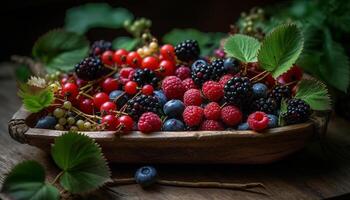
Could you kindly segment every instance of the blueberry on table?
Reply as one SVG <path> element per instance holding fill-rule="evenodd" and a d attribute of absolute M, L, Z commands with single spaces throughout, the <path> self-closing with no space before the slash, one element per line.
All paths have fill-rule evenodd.
<path fill-rule="evenodd" d="M 163 91 L 161 90 L 156 90 L 158 91 L 154 91 L 154 95 L 158 100 L 161 105 L 161 106 L 165 106 L 164 105 L 167 101 L 167 99 Z"/>
<path fill-rule="evenodd" d="M 166 120 L 163 124 L 163 130 L 166 131 L 183 131 L 185 127 L 183 122 L 177 119 L 170 119 Z"/>
<path fill-rule="evenodd" d="M 36 128 L 53 129 L 57 123 L 57 119 L 55 117 L 51 116 L 46 116 L 44 117 L 43 117 L 36 123 L 35 128 Z"/>
<path fill-rule="evenodd" d="M 157 172 L 155 168 L 151 166 L 143 166 L 136 171 L 135 175 L 135 179 L 136 183 L 137 183 L 143 187 L 147 187 L 150 186 L 156 182 L 157 178 Z"/>
<path fill-rule="evenodd" d="M 237 129 L 240 130 L 250 130 L 249 126 L 247 122 L 246 122 L 244 123 L 243 123 L 239 125 L 238 125 Z"/>
<path fill-rule="evenodd" d="M 267 97 L 267 94 L 268 88 L 265 84 L 261 83 L 256 83 L 252 86 L 253 92 L 253 94 L 255 98 L 263 98 Z"/>
<path fill-rule="evenodd" d="M 267 115 L 269 119 L 268 128 L 274 128 L 278 126 L 278 117 L 275 115 L 269 114 Z"/>
<path fill-rule="evenodd" d="M 174 118 L 181 116 L 185 108 L 185 106 L 183 102 L 179 100 L 170 100 L 165 104 L 163 108 L 164 114 L 170 117 L 176 117 Z"/>

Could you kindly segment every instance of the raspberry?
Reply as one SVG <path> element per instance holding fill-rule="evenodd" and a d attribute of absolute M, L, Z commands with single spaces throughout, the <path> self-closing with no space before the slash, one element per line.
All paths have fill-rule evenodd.
<path fill-rule="evenodd" d="M 233 75 L 229 74 L 225 74 L 227 75 L 224 75 L 220 78 L 219 83 L 224 87 L 227 82 L 232 78 L 233 78 Z"/>
<path fill-rule="evenodd" d="M 219 104 L 215 102 L 210 102 L 212 103 L 207 104 L 204 109 L 204 114 L 206 119 L 211 120 L 219 120 L 220 118 L 221 109 Z"/>
<path fill-rule="evenodd" d="M 173 99 L 182 99 L 185 91 L 185 87 L 182 83 L 181 79 L 175 76 L 169 76 L 165 78 L 162 83 L 162 89 L 164 92 L 164 93 L 168 100 Z"/>
<path fill-rule="evenodd" d="M 206 120 L 201 124 L 200 129 L 200 130 L 207 131 L 214 131 L 218 130 L 219 131 L 223 131 L 224 129 L 223 125 L 218 121 L 212 120 Z"/>
<path fill-rule="evenodd" d="M 175 75 L 181 79 L 182 80 L 183 80 L 190 77 L 191 76 L 191 72 L 190 68 L 185 66 L 180 66 L 182 67 L 177 68 L 175 72 Z"/>
<path fill-rule="evenodd" d="M 202 89 L 204 95 L 211 101 L 215 101 L 215 102 L 220 100 L 224 95 L 223 86 L 217 82 L 213 81 L 208 81 L 204 83 Z"/>
<path fill-rule="evenodd" d="M 183 101 L 186 106 L 192 106 L 190 105 L 199 106 L 202 104 L 202 99 L 200 90 L 196 89 L 191 89 L 187 91 L 184 94 L 184 101 Z"/>
<path fill-rule="evenodd" d="M 233 106 L 226 106 L 221 109 L 221 118 L 224 123 L 229 126 L 233 126 L 237 125 L 241 122 L 242 118 L 242 113 L 237 107 Z"/>
<path fill-rule="evenodd" d="M 203 119 L 203 109 L 201 107 L 197 106 L 190 106 L 186 107 L 183 113 L 183 119 L 187 126 L 193 127 L 194 126 L 200 125 Z"/>
<path fill-rule="evenodd" d="M 162 122 L 158 115 L 152 112 L 143 113 L 138 122 L 138 129 L 143 133 L 148 133 L 158 131 L 160 131 L 162 126 Z"/>
<path fill-rule="evenodd" d="M 248 116 L 248 120 L 247 121 L 249 126 L 252 130 L 259 131 L 266 129 L 268 127 L 269 119 L 267 115 L 263 112 L 258 111 L 253 113 Z"/>
<path fill-rule="evenodd" d="M 182 61 L 188 62 L 189 61 L 194 60 L 199 57 L 200 51 L 199 46 L 197 41 L 195 40 L 186 40 L 182 42 L 175 46 L 175 53 L 178 59 Z"/>
<path fill-rule="evenodd" d="M 194 79 L 188 78 L 182 81 L 182 82 L 186 90 L 186 91 L 190 89 L 196 89 L 198 88 L 195 84 L 193 80 Z"/>

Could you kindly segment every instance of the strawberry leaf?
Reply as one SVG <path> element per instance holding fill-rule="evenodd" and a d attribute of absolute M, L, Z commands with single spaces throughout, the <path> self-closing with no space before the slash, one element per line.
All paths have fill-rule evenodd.
<path fill-rule="evenodd" d="M 301 53 L 303 48 L 303 38 L 302 34 L 297 25 L 293 24 L 288 24 L 286 25 L 281 25 L 277 27 L 265 37 L 265 38 L 258 53 L 258 61 L 262 68 L 272 73 L 273 77 L 277 77 L 289 70 L 296 61 Z"/>
<path fill-rule="evenodd" d="M 302 79 L 298 85 L 298 89 L 295 98 L 301 99 L 308 103 L 313 110 L 330 110 L 331 108 L 331 101 L 326 85 L 319 81 L 315 79 L 304 79 L 303 81 Z"/>
<path fill-rule="evenodd" d="M 59 190 L 52 185 L 45 182 L 45 171 L 43 167 L 39 163 L 35 161 L 24 161 L 14 167 L 6 178 L 3 185 L 1 192 L 5 193 L 14 199 L 19 200 L 46 200 L 48 199 L 53 200 L 59 200 Z"/>
<path fill-rule="evenodd" d="M 235 35 L 228 38 L 224 46 L 224 49 L 227 54 L 243 62 L 256 62 L 257 60 L 257 53 L 260 47 L 260 42 L 256 39 L 252 37 L 245 35 L 239 34 L 235 34 Z"/>
<path fill-rule="evenodd" d="M 115 39 L 114 39 L 112 43 L 114 49 L 120 49 L 122 48 L 127 50 L 130 51 L 136 48 L 137 45 L 141 42 L 140 39 L 136 38 L 126 37 L 119 37 Z"/>
<path fill-rule="evenodd" d="M 20 87 L 20 92 L 19 90 L 18 95 L 22 98 L 22 102 L 25 108 L 26 109 L 31 112 L 34 113 L 38 112 L 42 110 L 47 107 L 49 107 L 54 100 L 54 95 L 52 91 L 50 89 L 46 88 L 36 88 L 34 89 L 29 86 L 25 84 L 20 84 L 19 89 Z"/>
<path fill-rule="evenodd" d="M 110 172 L 106 160 L 102 154 L 100 146 L 92 139 L 85 135 L 70 131 L 55 139 L 51 152 L 53 159 L 57 165 L 63 172 L 63 173 L 60 179 L 60 185 L 68 191 L 72 193 L 81 193 L 90 191 L 96 189 L 104 184 L 110 178 Z"/>

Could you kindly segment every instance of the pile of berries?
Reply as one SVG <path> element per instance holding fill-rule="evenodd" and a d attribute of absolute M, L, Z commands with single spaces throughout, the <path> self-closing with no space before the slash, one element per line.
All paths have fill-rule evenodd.
<path fill-rule="evenodd" d="M 135 51 L 128 51 L 124 49 L 112 49 L 111 43 L 107 41 L 96 41 L 91 47 L 89 56 L 76 64 L 74 72 L 67 74 L 61 74 L 56 82 L 51 81 L 50 87 L 54 91 L 56 99 L 54 105 L 47 110 L 47 115 L 37 121 L 36 128 L 83 131 L 100 131 L 105 130 L 123 132 L 138 130 L 144 133 L 159 131 L 184 131 L 191 130 L 212 131 L 233 130 L 231 129 L 261 131 L 265 129 L 279 126 L 281 118 L 287 124 L 293 124 L 307 121 L 311 113 L 310 106 L 302 100 L 294 98 L 297 82 L 301 79 L 302 71 L 298 66 L 294 66 L 286 73 L 275 79 L 268 73 L 260 69 L 258 63 L 241 64 L 235 58 L 225 56 L 215 57 L 200 57 L 200 49 L 197 41 L 189 39 L 174 46 L 170 44 L 158 45 L 157 41 L 153 40 L 144 48 L 139 48 Z M 282 115 L 280 112 L 282 103 L 286 104 L 286 110 Z"/>

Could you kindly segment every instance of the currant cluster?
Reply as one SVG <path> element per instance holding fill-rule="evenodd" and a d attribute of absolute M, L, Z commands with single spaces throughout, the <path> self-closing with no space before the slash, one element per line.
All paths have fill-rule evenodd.
<path fill-rule="evenodd" d="M 59 80 L 58 82 L 52 81 L 50 87 L 55 93 L 56 100 L 46 115 L 37 122 L 36 127 L 61 130 L 90 131 L 101 131 L 106 130 L 120 132 L 126 132 L 136 130 L 146 133 L 158 131 L 190 131 L 194 130 L 213 131 L 232 129 L 246 130 L 251 129 L 258 131 L 279 126 L 279 119 L 283 119 L 287 125 L 306 121 L 311 113 L 310 106 L 302 100 L 293 98 L 293 92 L 303 73 L 298 66 L 292 67 L 288 72 L 275 79 L 268 73 L 262 70 L 257 63 L 242 64 L 235 59 L 224 55 L 204 58 L 200 58 L 200 49 L 197 41 L 189 39 L 175 45 L 169 44 L 159 45 L 156 39 L 148 35 L 149 42 L 133 51 L 128 51 L 124 49 L 113 49 L 109 41 L 96 41 L 91 47 L 89 56 L 76 64 L 74 72 L 67 74 L 55 74 L 55 77 L 48 77 L 49 80 Z M 146 28 L 150 26 L 146 20 L 140 20 L 128 25 L 129 30 Z M 288 105 L 284 113 L 280 112 L 282 103 Z"/>

